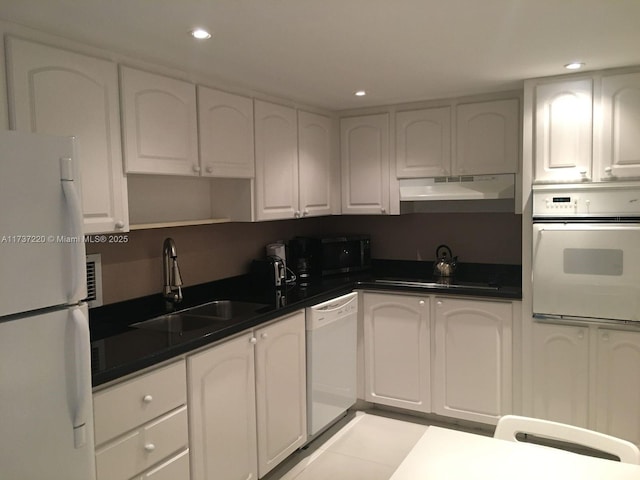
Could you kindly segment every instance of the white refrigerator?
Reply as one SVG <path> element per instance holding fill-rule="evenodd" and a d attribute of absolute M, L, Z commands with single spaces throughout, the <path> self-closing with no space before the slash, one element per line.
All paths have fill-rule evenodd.
<path fill-rule="evenodd" d="M 82 231 L 83 221 L 73 139 L 6 131 L 0 133 L 0 480 L 93 480 L 95 473 L 88 310 L 82 299 L 86 297 L 85 249 Z"/>

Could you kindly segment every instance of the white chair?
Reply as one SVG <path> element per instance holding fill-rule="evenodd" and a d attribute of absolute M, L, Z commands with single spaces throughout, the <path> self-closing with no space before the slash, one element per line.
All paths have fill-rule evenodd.
<path fill-rule="evenodd" d="M 533 418 L 511 415 L 500 417 L 494 434 L 494 438 L 511 441 L 518 441 L 516 435 L 520 433 L 529 434 L 544 438 L 587 447 L 613 455 L 619 458 L 622 463 L 640 464 L 640 451 L 637 446 L 628 441 L 590 430 L 565 424 Z"/>

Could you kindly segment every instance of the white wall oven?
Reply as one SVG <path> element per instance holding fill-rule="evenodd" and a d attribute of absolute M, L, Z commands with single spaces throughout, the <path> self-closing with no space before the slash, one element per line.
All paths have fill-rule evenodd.
<path fill-rule="evenodd" d="M 640 185 L 626 184 L 600 185 L 571 185 L 535 186 L 533 193 L 533 313 L 536 318 L 576 318 L 585 320 L 640 321 Z"/>

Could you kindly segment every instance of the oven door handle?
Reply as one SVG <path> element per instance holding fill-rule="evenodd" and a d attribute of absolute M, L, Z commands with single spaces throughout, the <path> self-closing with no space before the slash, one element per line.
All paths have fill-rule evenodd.
<path fill-rule="evenodd" d="M 535 270 L 539 250 L 543 234 L 545 231 L 545 229 L 541 227 L 538 231 L 537 239 L 535 243 L 535 247 L 532 256 L 531 282 L 532 281 L 533 283 L 533 273 Z"/>

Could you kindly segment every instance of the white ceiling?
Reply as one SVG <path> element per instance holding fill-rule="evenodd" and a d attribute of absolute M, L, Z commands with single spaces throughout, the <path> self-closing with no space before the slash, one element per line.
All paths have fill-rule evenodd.
<path fill-rule="evenodd" d="M 518 88 L 522 79 L 566 73 L 562 65 L 575 60 L 586 62 L 588 70 L 640 64 L 640 0 L 0 0 L 0 18 L 44 31 L 207 76 L 225 83 L 334 110 L 446 97 Z M 197 43 L 187 33 L 197 25 L 211 30 L 213 39 Z M 357 88 L 370 92 L 364 99 L 352 96 Z"/>

